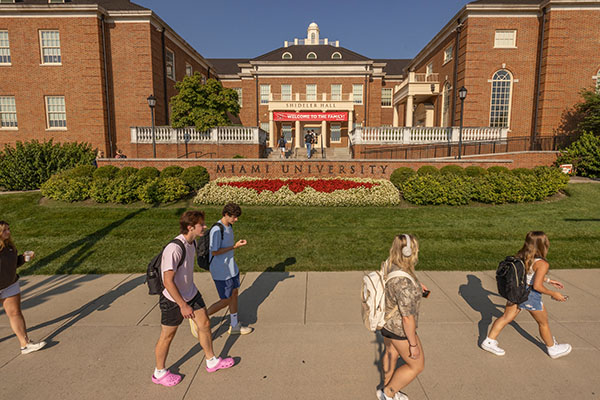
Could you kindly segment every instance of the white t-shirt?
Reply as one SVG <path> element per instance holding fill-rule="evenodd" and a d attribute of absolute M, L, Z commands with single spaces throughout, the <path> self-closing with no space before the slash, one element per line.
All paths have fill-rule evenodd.
<path fill-rule="evenodd" d="M 534 274 L 533 268 L 531 268 L 528 272 L 526 276 L 527 285 L 533 285 L 533 281 L 535 273 Z M 532 264 L 532 266 L 537 262 L 544 259 L 539 258 L 535 258 Z"/>
<path fill-rule="evenodd" d="M 161 268 L 161 277 L 164 283 L 164 272 L 171 270 L 175 271 L 174 282 L 182 297 L 186 302 L 192 300 L 198 291 L 193 281 L 193 276 L 195 256 L 195 248 L 194 243 L 189 244 L 182 233 L 175 238 L 179 240 L 184 244 L 186 251 L 186 259 L 178 269 L 177 267 L 182 256 L 182 251 L 181 247 L 174 243 L 168 244 L 164 250 L 162 255 Z M 175 301 L 166 288 L 162 291 L 164 296 L 171 301 Z"/>

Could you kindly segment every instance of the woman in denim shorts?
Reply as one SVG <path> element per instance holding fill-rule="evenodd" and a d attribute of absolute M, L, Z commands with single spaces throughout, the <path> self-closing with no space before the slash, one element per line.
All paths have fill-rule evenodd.
<path fill-rule="evenodd" d="M 553 359 L 568 355 L 571 351 L 571 346 L 567 344 L 558 344 L 552 335 L 549 326 L 547 312 L 542 300 L 542 294 L 550 295 L 555 300 L 563 302 L 568 298 L 557 291 L 549 290 L 543 284 L 547 283 L 560 290 L 565 286 L 560 282 L 546 277 L 550 266 L 546 260 L 550 242 L 544 232 L 538 231 L 532 231 L 527 234 L 523 247 L 515 256 L 523 261 L 527 272 L 527 283 L 530 289 L 528 299 L 519 305 L 507 302 L 504 314 L 493 323 L 488 336 L 481 344 L 482 349 L 499 356 L 505 355 L 505 351 L 498 346 L 497 338 L 503 328 L 508 324 L 513 321 L 522 309 L 527 310 L 538 323 L 540 335 L 547 348 L 548 355 Z"/>

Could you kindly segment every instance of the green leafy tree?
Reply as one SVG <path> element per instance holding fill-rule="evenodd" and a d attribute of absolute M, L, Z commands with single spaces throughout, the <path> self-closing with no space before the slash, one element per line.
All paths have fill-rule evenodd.
<path fill-rule="evenodd" d="M 577 138 L 586 131 L 600 137 L 600 94 L 594 90 L 584 90 L 581 92 L 582 100 L 564 113 L 559 127 L 557 133 L 570 136 Z"/>
<path fill-rule="evenodd" d="M 579 139 L 566 149 L 562 150 L 560 155 L 556 161 L 557 165 L 570 163 L 574 166 L 576 174 L 581 176 L 593 178 L 600 178 L 600 136 L 596 136 L 585 131 Z"/>
<path fill-rule="evenodd" d="M 209 79 L 204 85 L 202 82 L 202 74 L 196 73 L 192 76 L 186 77 L 175 85 L 179 93 L 171 98 L 172 116 L 172 123 L 173 127 L 178 128 L 193 126 L 200 131 L 205 131 L 218 126 L 226 126 L 232 124 L 228 114 L 237 117 L 240 110 L 237 93 L 234 89 L 224 88 L 220 82 L 214 79 Z"/>

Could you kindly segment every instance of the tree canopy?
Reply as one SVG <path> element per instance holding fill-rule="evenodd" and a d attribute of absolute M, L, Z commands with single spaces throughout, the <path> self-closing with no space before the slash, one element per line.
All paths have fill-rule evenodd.
<path fill-rule="evenodd" d="M 584 131 L 600 137 L 600 95 L 597 91 L 588 89 L 581 92 L 582 97 L 582 101 L 574 105 L 571 109 L 567 110 L 563 116 L 561 123 L 558 129 L 559 134 L 571 135 L 574 137 L 580 137 Z"/>

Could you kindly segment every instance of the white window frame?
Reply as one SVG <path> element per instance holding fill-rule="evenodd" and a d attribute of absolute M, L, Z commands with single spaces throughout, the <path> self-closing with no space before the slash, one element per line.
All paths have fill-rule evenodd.
<path fill-rule="evenodd" d="M 292 85 L 290 84 L 282 84 L 281 87 L 281 100 L 284 101 L 291 101 L 292 99 Z"/>
<path fill-rule="evenodd" d="M 189 77 L 193 76 L 193 66 L 190 64 L 186 62 L 186 76 Z"/>
<path fill-rule="evenodd" d="M 429 76 L 433 74 L 433 61 L 426 66 L 426 76 Z"/>
<path fill-rule="evenodd" d="M 513 29 L 500 29 L 495 31 L 494 44 L 494 48 L 503 48 L 512 49 L 517 48 L 517 30 Z M 508 37 L 508 34 L 512 34 L 512 38 Z M 506 35 L 506 38 L 501 36 Z"/>
<path fill-rule="evenodd" d="M 293 138 L 292 129 L 293 125 L 290 123 L 282 123 L 281 135 L 283 136 L 286 141 L 286 143 L 291 143 L 291 142 Z M 289 134 L 289 138 L 285 136 L 288 134 Z"/>
<path fill-rule="evenodd" d="M 342 99 L 342 84 L 331 84 L 331 101 L 341 101 Z M 339 91 L 337 90 L 338 88 L 339 90 Z"/>
<path fill-rule="evenodd" d="M 174 51 L 170 50 L 169 48 L 165 48 L 165 73 L 168 78 L 176 82 L 175 61 L 175 55 Z M 171 63 L 171 73 L 169 73 L 169 52 L 172 56 Z"/>
<path fill-rule="evenodd" d="M 446 127 L 451 126 L 450 119 L 450 108 L 452 93 L 452 85 L 447 81 L 444 85 L 442 95 L 442 127 Z"/>
<path fill-rule="evenodd" d="M 260 129 L 261 129 L 266 132 L 270 132 L 270 122 L 260 122 Z"/>
<path fill-rule="evenodd" d="M 46 116 L 47 126 L 46 130 L 67 130 L 66 105 L 65 96 L 57 96 L 51 95 L 53 96 L 45 96 Z M 56 106 L 60 107 L 60 104 L 50 104 L 50 101 L 54 99 L 62 99 L 62 105 L 63 109 L 58 111 L 50 110 L 51 106 Z M 60 115 L 64 115 L 64 119 L 51 119 L 52 114 Z M 51 126 L 54 121 L 60 121 L 60 122 L 64 121 L 64 124 L 61 126 Z"/>
<path fill-rule="evenodd" d="M 10 45 L 9 34 L 8 30 L 0 30 L 0 35 L 4 36 L 5 33 L 5 45 L 4 43 L 4 39 L 0 39 L 0 65 L 4 65 L 7 66 L 12 65 L 12 61 L 10 51 Z M 7 59 L 7 61 L 2 61 L 2 57 Z"/>
<path fill-rule="evenodd" d="M 268 104 L 270 99 L 270 85 L 260 85 L 260 104 Z"/>
<path fill-rule="evenodd" d="M 236 91 L 238 98 L 238 103 L 240 107 L 241 109 L 243 105 L 242 99 L 243 97 L 243 89 L 238 87 L 232 89 Z"/>
<path fill-rule="evenodd" d="M 341 143 L 341 123 L 331 123 L 330 126 L 330 142 L 333 143 Z M 337 130 L 339 133 L 339 138 L 338 140 L 334 140 L 334 138 L 333 134 L 334 130 Z"/>
<path fill-rule="evenodd" d="M 342 58 L 342 56 L 340 52 L 334 52 L 331 57 L 332 60 L 341 60 Z"/>
<path fill-rule="evenodd" d="M 60 41 L 60 31 L 55 29 L 54 30 L 48 29 L 39 30 L 39 41 L 40 47 L 41 65 L 62 65 L 62 55 Z M 44 46 L 44 38 L 43 40 L 44 33 L 54 33 L 58 34 L 58 46 Z M 59 62 L 45 62 L 44 55 L 44 49 L 58 49 L 58 54 Z M 57 56 L 53 55 L 52 57 Z"/>
<path fill-rule="evenodd" d="M 509 70 L 505 69 L 500 69 L 494 73 L 491 80 L 490 114 L 489 115 L 490 127 L 504 127 L 509 128 L 510 126 L 512 107 L 512 101 L 513 91 L 515 80 L 512 74 Z M 510 83 L 508 87 L 509 92 L 508 94 L 507 105 L 506 103 L 508 109 L 506 113 L 506 125 L 498 125 L 497 122 L 492 122 L 498 119 L 498 115 L 494 115 L 494 113 L 499 115 L 499 111 L 494 111 L 492 107 L 499 107 L 498 104 L 499 100 L 503 100 L 504 104 L 504 99 L 500 98 L 501 92 L 497 94 L 496 99 L 494 97 L 494 86 L 496 82 L 506 82 L 506 80 L 494 80 L 494 77 L 501 72 L 506 72 L 510 79 Z M 503 87 L 498 87 L 501 89 Z"/>
<path fill-rule="evenodd" d="M 312 60 L 314 59 L 315 61 L 317 58 L 317 57 L 316 53 L 312 52 L 309 52 L 306 57 L 307 59 Z"/>
<path fill-rule="evenodd" d="M 353 84 L 352 86 L 352 90 L 353 100 L 354 104 L 363 104 L 363 99 L 364 91 L 363 84 Z"/>
<path fill-rule="evenodd" d="M 381 106 L 385 108 L 390 108 L 392 107 L 393 97 L 393 88 L 382 88 L 381 101 Z M 384 95 L 384 93 L 389 93 L 388 95 Z M 384 105 L 384 101 L 385 99 L 385 103 Z"/>
<path fill-rule="evenodd" d="M 289 52 L 284 52 L 282 55 L 282 59 L 287 60 L 293 59 L 293 57 L 291 53 Z"/>
<path fill-rule="evenodd" d="M 315 84 L 306 84 L 306 101 L 317 101 L 317 85 Z"/>
<path fill-rule="evenodd" d="M 453 54 L 454 50 L 452 45 L 451 45 L 445 49 L 444 52 L 444 60 L 443 64 L 445 64 L 449 62 L 453 59 Z"/>
<path fill-rule="evenodd" d="M 18 123 L 16 105 L 16 101 L 14 96 L 0 96 L 0 130 L 18 130 Z"/>

